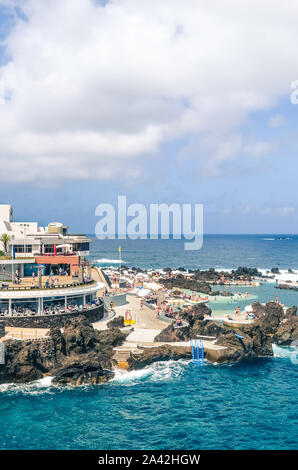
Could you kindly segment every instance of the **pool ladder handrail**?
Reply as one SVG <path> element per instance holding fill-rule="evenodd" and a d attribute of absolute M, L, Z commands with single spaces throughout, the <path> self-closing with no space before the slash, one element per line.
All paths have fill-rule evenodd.
<path fill-rule="evenodd" d="M 194 362 L 198 362 L 203 363 L 204 361 L 204 347 L 202 339 L 201 338 L 199 343 L 197 339 L 193 340 L 191 338 L 190 343 L 191 348 L 192 346 L 192 357 Z"/>

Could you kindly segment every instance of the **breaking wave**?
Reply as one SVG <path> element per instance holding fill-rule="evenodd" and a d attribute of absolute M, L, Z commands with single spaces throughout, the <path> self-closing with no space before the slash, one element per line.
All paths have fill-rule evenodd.
<path fill-rule="evenodd" d="M 281 347 L 274 344 L 272 346 L 274 357 L 283 358 L 288 358 L 292 361 L 290 362 L 297 364 L 298 362 L 298 348 L 296 347 L 289 346 L 285 347 Z"/>
<path fill-rule="evenodd" d="M 130 386 L 139 384 L 145 381 L 155 382 L 176 380 L 183 375 L 186 368 L 190 366 L 191 361 L 183 360 L 175 361 L 172 360 L 168 361 L 157 362 L 140 370 L 128 371 L 130 372 L 117 369 L 115 371 L 115 376 L 111 383 Z"/>
<path fill-rule="evenodd" d="M 108 264 L 106 263 L 113 264 L 120 264 L 120 260 L 118 259 L 110 259 L 102 258 L 100 259 L 94 260 L 95 263 L 102 264 Z M 125 263 L 125 260 L 121 260 L 121 263 Z"/>
<path fill-rule="evenodd" d="M 39 380 L 24 384 L 11 383 L 5 384 L 0 384 L 0 395 L 2 391 L 3 392 L 16 394 L 19 393 L 23 395 L 26 394 L 33 395 L 37 395 L 50 392 L 51 387 L 51 383 L 53 378 L 49 376 Z"/>

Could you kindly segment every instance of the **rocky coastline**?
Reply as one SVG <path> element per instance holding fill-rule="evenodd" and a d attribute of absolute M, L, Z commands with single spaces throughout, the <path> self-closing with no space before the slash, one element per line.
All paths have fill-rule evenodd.
<path fill-rule="evenodd" d="M 255 268 L 238 267 L 237 270 L 232 270 L 231 272 L 221 271 L 222 272 L 217 271 L 213 268 L 203 271 L 197 270 L 191 271 L 190 269 L 191 278 L 187 278 L 181 273 L 176 274 L 164 279 L 159 279 L 159 282 L 164 285 L 167 289 L 187 289 L 209 295 L 215 295 L 232 296 L 231 292 L 221 291 L 212 291 L 212 285 L 216 285 L 223 286 L 230 282 L 231 278 L 235 281 L 248 282 L 252 282 L 255 275 L 262 279 L 262 274 Z M 169 268 L 165 268 L 166 272 Z"/>
<path fill-rule="evenodd" d="M 120 345 L 125 341 L 127 334 L 116 328 L 101 331 L 95 330 L 87 319 L 78 317 L 65 323 L 62 333 L 59 327 L 50 329 L 45 339 L 24 341 L 16 340 L 5 340 L 5 364 L 0 365 L 0 383 L 25 383 L 40 379 L 46 376 L 54 376 L 53 384 L 61 384 L 81 385 L 86 383 L 91 384 L 99 384 L 107 381 L 114 375 L 112 370 L 114 365 L 113 359 L 114 347 Z"/>
<path fill-rule="evenodd" d="M 198 304 L 196 308 L 183 313 L 182 316 L 189 322 L 189 326 L 182 328 L 176 328 L 172 325 L 168 326 L 155 338 L 155 342 L 168 342 L 172 343 L 186 341 L 195 338 L 199 335 L 216 338 L 214 341 L 216 345 L 224 347 L 216 360 L 207 352 L 207 359 L 217 363 L 234 362 L 252 359 L 259 357 L 273 357 L 272 345 L 288 346 L 298 341 L 298 324 L 297 307 L 291 307 L 285 313 L 281 306 L 273 302 L 262 305 L 256 302 L 252 305 L 256 319 L 254 323 L 235 328 L 222 325 L 214 321 L 206 320 L 206 316 L 210 315 L 210 310 L 205 304 Z M 172 359 L 191 358 L 191 352 L 189 347 L 176 347 L 169 345 L 159 346 L 155 348 L 145 349 L 142 353 L 132 357 L 128 360 L 130 369 L 138 369 L 150 364 L 155 361 L 160 361 Z"/>
<path fill-rule="evenodd" d="M 0 366 L 0 383 L 26 383 L 41 379 L 47 376 L 54 376 L 53 383 L 64 385 L 100 384 L 109 381 L 114 375 L 113 369 L 117 364 L 114 358 L 115 352 L 114 348 L 123 344 L 130 331 L 124 328 L 124 316 L 117 316 L 108 322 L 105 330 L 94 330 L 90 319 L 82 315 L 64 321 L 62 329 L 60 324 L 51 327 L 43 340 L 4 340 L 5 363 Z M 206 358 L 212 362 L 221 363 L 240 361 L 273 356 L 272 345 L 289 346 L 298 342 L 298 325 L 297 306 L 285 309 L 276 302 L 269 302 L 265 305 L 255 302 L 252 306 L 255 320 L 251 323 L 225 324 L 211 320 L 211 309 L 204 303 L 195 304 L 181 312 L 181 317 L 185 322 L 185 326 L 179 327 L 169 324 L 154 338 L 156 346 L 144 347 L 138 345 L 138 354 L 131 352 L 127 361 L 129 370 L 140 369 L 158 361 L 191 359 L 192 353 L 190 346 L 176 344 L 180 342 L 189 344 L 189 340 L 202 336 L 217 346 L 220 353 L 215 356 L 206 349 Z M 251 281 L 255 275 L 262 276 L 255 268 L 239 268 L 231 273 L 218 272 L 213 269 L 202 271 L 196 270 L 191 278 L 187 278 L 180 274 L 158 280 L 168 289 L 189 289 L 203 293 L 230 296 L 230 292 L 220 291 L 212 292 L 212 284 L 220 285 L 228 278 Z M 3 321 L 0 325 L 0 337 L 4 335 L 5 325 Z M 287 285 L 278 288 L 293 288 Z"/>
<path fill-rule="evenodd" d="M 114 377 L 113 369 L 116 364 L 113 358 L 115 347 L 124 343 L 128 332 L 123 331 L 123 317 L 118 317 L 111 321 L 107 330 L 95 330 L 87 318 L 78 318 L 67 321 L 62 332 L 59 327 L 50 329 L 45 339 L 28 341 L 10 340 L 5 341 L 5 364 L 0 366 L 0 383 L 26 383 L 48 376 L 54 376 L 53 383 L 63 385 L 102 384 Z M 207 353 L 206 357 L 209 361 L 220 363 L 241 361 L 263 357 L 269 357 L 273 355 L 272 345 L 288 346 L 298 341 L 298 324 L 297 307 L 292 307 L 284 311 L 281 306 L 273 302 L 262 305 L 256 302 L 252 305 L 255 316 L 255 323 L 235 328 L 228 327 L 207 319 L 211 314 L 211 310 L 204 304 L 198 304 L 183 312 L 182 316 L 188 323 L 188 327 L 176 328 L 172 325 L 167 326 L 155 339 L 156 347 L 143 348 L 141 355 L 131 353 L 128 360 L 129 370 L 140 369 L 158 361 L 192 359 L 191 347 L 175 346 L 176 342 L 185 342 L 199 335 L 215 338 L 215 345 L 222 346 L 220 355 L 216 360 Z"/>
<path fill-rule="evenodd" d="M 289 290 L 298 291 L 298 286 L 294 285 L 286 284 L 279 284 L 275 286 L 275 288 L 283 290 Z"/>

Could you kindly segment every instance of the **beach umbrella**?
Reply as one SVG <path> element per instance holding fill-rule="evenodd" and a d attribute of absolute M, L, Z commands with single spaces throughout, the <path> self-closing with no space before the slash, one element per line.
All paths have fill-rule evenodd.
<path fill-rule="evenodd" d="M 148 289 L 140 289 L 137 294 L 139 297 L 143 297 L 147 296 L 150 292 L 150 290 Z"/>
<path fill-rule="evenodd" d="M 162 287 L 162 286 L 157 283 L 153 282 L 152 283 L 148 282 L 144 282 L 144 287 L 151 290 L 157 291 L 163 288 Z"/>

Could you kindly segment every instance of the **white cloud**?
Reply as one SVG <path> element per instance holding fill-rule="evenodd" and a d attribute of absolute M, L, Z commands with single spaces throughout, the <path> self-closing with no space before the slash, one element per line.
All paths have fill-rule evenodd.
<path fill-rule="evenodd" d="M 282 206 L 280 207 L 270 207 L 264 208 L 259 210 L 259 213 L 263 215 L 285 216 L 287 216 L 296 212 L 296 207 L 290 206 Z"/>
<path fill-rule="evenodd" d="M 265 207 L 267 206 L 261 207 L 252 206 L 248 204 L 247 205 L 243 205 L 239 207 L 239 211 L 241 214 L 248 215 L 264 215 L 282 217 L 288 216 L 292 214 L 296 213 L 297 209 L 295 206 L 285 206 Z"/>
<path fill-rule="evenodd" d="M 250 143 L 244 146 L 244 153 L 247 155 L 255 157 L 262 157 L 267 155 L 273 147 L 272 143 L 268 142 L 253 142 L 255 143 Z"/>
<path fill-rule="evenodd" d="M 222 176 L 226 171 L 230 176 L 232 169 L 240 170 L 237 166 L 240 162 L 242 171 L 246 172 L 250 167 L 260 163 L 263 159 L 269 155 L 273 147 L 270 142 L 260 141 L 260 142 L 249 140 L 240 133 L 228 133 L 228 135 L 222 135 L 215 133 L 206 132 L 201 135 L 190 138 L 187 146 L 182 149 L 179 156 L 181 161 L 191 158 L 196 160 L 198 170 L 195 175 L 203 178 L 205 177 L 209 178 Z"/>
<path fill-rule="evenodd" d="M 274 128 L 283 126 L 286 124 L 286 120 L 284 116 L 280 114 L 276 114 L 269 119 L 268 123 L 269 127 L 270 127 Z"/>
<path fill-rule="evenodd" d="M 205 173 L 216 176 L 225 163 L 236 159 L 245 146 L 235 131 L 247 118 L 250 112 L 274 106 L 283 94 L 288 93 L 289 85 L 296 76 L 296 52 L 293 44 L 297 44 L 298 34 L 296 23 L 298 3 L 288 0 L 252 0 L 247 4 L 234 0 L 207 2 L 203 0 L 113 0 L 102 9 L 91 0 L 54 0 L 45 3 L 38 0 L 24 0 L 24 11 L 28 21 L 16 18 L 16 25 L 4 43 L 11 61 L 0 69 L 0 85 L 3 96 L 12 96 L 0 108 L 0 155 L 2 166 L 1 179 L 25 181 L 56 178 L 111 179 L 115 177 L 134 178 L 138 176 L 138 165 L 144 157 L 157 153 L 162 143 L 175 138 L 197 136 L 203 148 L 210 133 L 218 135 Z M 264 144 L 255 142 L 256 153 L 264 153 Z"/>

